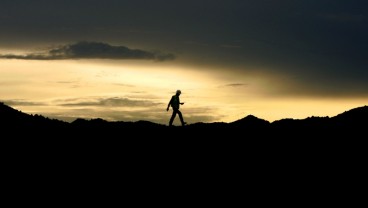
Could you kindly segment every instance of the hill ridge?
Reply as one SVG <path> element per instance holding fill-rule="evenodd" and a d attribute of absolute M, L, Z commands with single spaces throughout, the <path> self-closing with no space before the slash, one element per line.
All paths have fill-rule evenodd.
<path fill-rule="evenodd" d="M 312 116 L 302 119 L 297 119 L 287 118 L 278 120 L 271 122 L 253 115 L 248 115 L 243 118 L 230 122 L 215 122 L 209 123 L 199 122 L 187 125 L 184 129 L 199 131 L 206 131 L 206 133 L 216 134 L 216 132 L 225 131 L 232 133 L 255 133 L 262 134 L 272 132 L 280 133 L 285 132 L 293 132 L 310 131 L 314 132 L 318 131 L 329 132 L 353 131 L 363 131 L 368 124 L 368 106 L 366 105 L 347 110 L 332 117 L 324 117 Z M 157 123 L 146 120 L 132 121 L 109 121 L 99 118 L 90 119 L 78 118 L 70 123 L 63 121 L 42 116 L 37 114 L 33 115 L 25 113 L 19 110 L 13 108 L 0 102 L 0 125 L 3 129 L 14 128 L 19 129 L 26 128 L 35 131 L 55 129 L 57 130 L 61 128 L 66 129 L 71 129 L 78 132 L 81 128 L 84 131 L 118 132 L 122 130 L 131 130 L 136 133 L 143 134 L 145 129 L 161 131 L 163 129 L 182 129 L 181 126 L 168 127 L 167 125 Z"/>

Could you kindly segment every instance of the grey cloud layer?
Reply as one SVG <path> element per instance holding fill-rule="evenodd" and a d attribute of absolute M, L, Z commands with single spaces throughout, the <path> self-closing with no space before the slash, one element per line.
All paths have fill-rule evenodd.
<path fill-rule="evenodd" d="M 0 55 L 0 58 L 9 59 L 16 59 L 39 60 L 49 60 L 72 59 L 132 59 L 155 60 L 159 61 L 172 60 L 176 58 L 173 54 L 157 52 L 151 52 L 143 50 L 137 49 L 131 49 L 127 47 L 123 46 L 113 46 L 106 43 L 98 42 L 91 42 L 83 41 L 58 47 L 50 50 L 45 53 L 35 53 L 24 55 L 20 55 L 10 54 Z"/>

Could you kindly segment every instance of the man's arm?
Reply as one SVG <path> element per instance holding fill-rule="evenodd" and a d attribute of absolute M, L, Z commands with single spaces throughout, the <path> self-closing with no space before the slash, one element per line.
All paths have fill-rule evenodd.
<path fill-rule="evenodd" d="M 170 106 L 172 102 L 172 98 L 173 99 L 172 97 L 169 102 L 167 107 L 167 111 L 168 111 Z"/>

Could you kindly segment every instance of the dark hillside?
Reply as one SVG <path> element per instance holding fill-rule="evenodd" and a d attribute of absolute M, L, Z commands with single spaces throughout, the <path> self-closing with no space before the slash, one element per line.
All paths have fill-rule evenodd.
<path fill-rule="evenodd" d="M 135 122 L 127 122 L 121 121 L 115 122 L 111 122 L 101 119 L 77 119 L 70 123 L 48 118 L 41 115 L 30 115 L 0 103 L 0 126 L 3 132 L 12 132 L 15 134 L 21 134 L 32 133 L 35 135 L 45 135 L 51 137 L 62 137 L 60 136 L 89 138 L 98 136 L 104 138 L 122 138 L 130 140 L 135 138 L 154 139 L 164 138 L 203 139 L 249 139 L 253 140 L 260 137 L 277 138 L 302 138 L 307 136 L 311 138 L 336 136 L 343 135 L 349 135 L 354 136 L 364 132 L 368 125 L 368 106 L 360 107 L 346 111 L 333 117 L 310 117 L 303 119 L 282 119 L 271 123 L 263 119 L 250 115 L 230 123 L 221 122 L 207 123 L 200 122 L 188 125 L 184 127 L 178 126 L 169 127 L 165 125 L 143 120 Z"/>

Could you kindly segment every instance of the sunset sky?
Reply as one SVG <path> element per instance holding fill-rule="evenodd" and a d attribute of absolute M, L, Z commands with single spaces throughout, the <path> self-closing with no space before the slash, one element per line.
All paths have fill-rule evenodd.
<path fill-rule="evenodd" d="M 312 116 L 334 116 L 347 110 L 368 104 L 368 0 L 360 0 L 176 0 L 2 0 L 0 7 L 0 101 L 20 111 L 31 114 L 38 114 L 70 122 L 78 118 L 92 119 L 101 118 L 110 121 L 131 121 L 146 120 L 167 125 L 172 111 L 166 112 L 167 103 L 178 88 L 182 90 L 181 101 L 186 103 L 180 108 L 187 123 L 206 122 L 231 122 L 249 115 L 253 115 L 271 122 L 284 118 L 300 119 Z M 179 125 L 178 117 L 173 125 Z"/>

